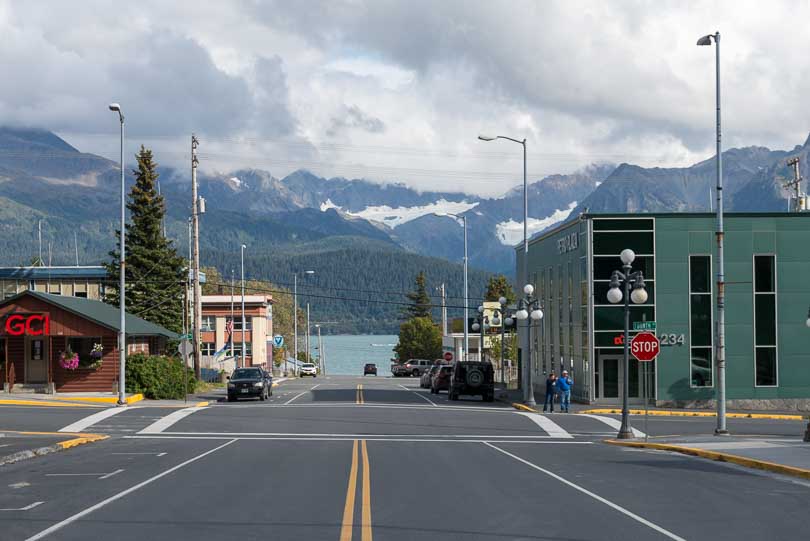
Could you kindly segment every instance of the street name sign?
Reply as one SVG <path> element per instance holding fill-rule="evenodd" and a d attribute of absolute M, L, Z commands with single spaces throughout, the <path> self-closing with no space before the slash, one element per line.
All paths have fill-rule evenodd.
<path fill-rule="evenodd" d="M 656 321 L 643 321 L 641 322 L 633 322 L 633 330 L 646 331 L 652 331 L 656 330 Z"/>
<path fill-rule="evenodd" d="M 632 354 L 638 361 L 647 362 L 654 360 L 660 351 L 660 343 L 657 337 L 653 334 L 649 332 L 642 332 L 633 337 L 630 343 L 630 350 Z"/>

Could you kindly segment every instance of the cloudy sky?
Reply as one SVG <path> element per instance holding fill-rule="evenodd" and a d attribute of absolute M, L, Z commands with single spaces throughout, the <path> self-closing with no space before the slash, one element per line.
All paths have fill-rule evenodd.
<path fill-rule="evenodd" d="M 714 48 L 695 46 L 699 36 L 721 30 L 725 147 L 752 145 L 787 148 L 804 142 L 810 129 L 810 36 L 795 25 L 810 18 L 810 2 L 686 1 L 359 0 L 251 1 L 0 1 L 0 65 L 4 66 L 0 95 L 0 124 L 34 126 L 54 130 L 80 149 L 116 158 L 118 145 L 116 119 L 105 107 L 111 100 L 120 102 L 125 111 L 130 153 L 142 142 L 152 146 L 161 163 L 186 168 L 190 133 L 200 137 L 201 168 L 223 172 L 239 167 L 263 167 L 278 177 L 303 167 L 322 175 L 404 182 L 417 188 L 500 194 L 521 180 L 521 147 L 505 141 L 485 143 L 475 139 L 480 132 L 528 139 L 529 177 L 572 171 L 593 162 L 629 162 L 644 165 L 688 165 L 712 155 L 714 140 Z"/>

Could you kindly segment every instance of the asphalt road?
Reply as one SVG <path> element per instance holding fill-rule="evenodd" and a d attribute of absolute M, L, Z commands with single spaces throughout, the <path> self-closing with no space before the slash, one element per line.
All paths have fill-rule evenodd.
<path fill-rule="evenodd" d="M 218 540 L 223 539 L 435 540 L 534 539 L 596 540 L 659 539 L 804 539 L 809 525 L 810 483 L 686 456 L 608 446 L 601 441 L 615 434 L 616 416 L 588 417 L 574 414 L 524 415 L 503 404 L 470 400 L 451 403 L 419 388 L 416 379 L 326 377 L 282 383 L 268 402 L 248 401 L 184 409 L 137 407 L 109 413 L 42 408 L 1 409 L 0 416 L 13 412 L 16 430 L 27 422 L 53 432 L 97 415 L 85 431 L 110 434 L 109 440 L 0 468 L 0 539 Z M 712 432 L 713 421 L 696 418 L 650 418 L 650 436 Z M 757 434 L 800 434 L 804 425 L 797 421 L 729 420 L 732 430 Z"/>

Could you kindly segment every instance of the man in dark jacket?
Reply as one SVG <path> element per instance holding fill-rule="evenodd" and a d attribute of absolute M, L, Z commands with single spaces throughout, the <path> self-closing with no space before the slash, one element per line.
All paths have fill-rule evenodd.
<path fill-rule="evenodd" d="M 571 393 L 571 388 L 573 384 L 573 380 L 568 375 L 568 371 L 563 370 L 561 377 L 557 379 L 556 385 L 560 395 L 560 408 L 562 412 L 567 413 L 569 412 L 570 399 Z"/>
<path fill-rule="evenodd" d="M 555 396 L 557 376 L 553 370 L 548 376 L 546 380 L 546 386 L 544 406 L 543 412 L 547 412 L 547 407 L 551 409 L 549 411 L 553 413 L 554 394 Z"/>

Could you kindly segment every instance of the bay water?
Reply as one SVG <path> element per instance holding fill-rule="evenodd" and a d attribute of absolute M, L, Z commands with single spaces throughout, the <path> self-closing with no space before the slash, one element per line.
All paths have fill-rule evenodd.
<path fill-rule="evenodd" d="M 363 368 L 366 363 L 373 363 L 377 365 L 379 375 L 390 375 L 390 364 L 395 355 L 393 349 L 398 341 L 398 335 L 321 335 L 326 363 L 326 375 L 363 375 Z M 311 354 L 313 358 L 318 358 L 318 336 L 313 336 L 310 340 Z"/>

